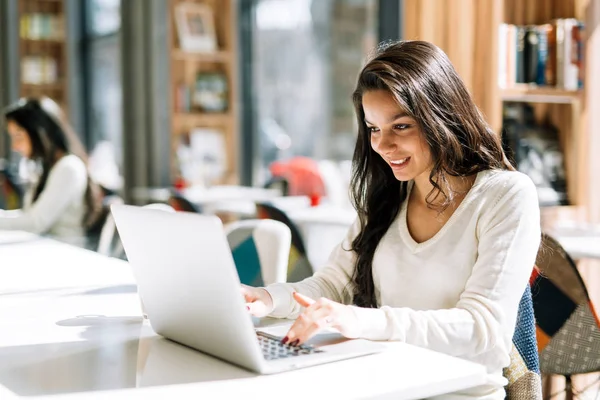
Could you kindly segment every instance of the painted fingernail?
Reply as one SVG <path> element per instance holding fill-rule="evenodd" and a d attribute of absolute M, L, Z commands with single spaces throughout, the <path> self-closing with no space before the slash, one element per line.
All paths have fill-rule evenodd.
<path fill-rule="evenodd" d="M 288 336 L 286 336 L 282 339 L 281 343 L 284 344 L 286 344 L 287 343 L 289 339 Z"/>
<path fill-rule="evenodd" d="M 294 347 L 298 345 L 299 341 L 299 339 L 297 339 L 293 341 L 290 344 L 290 346 Z"/>

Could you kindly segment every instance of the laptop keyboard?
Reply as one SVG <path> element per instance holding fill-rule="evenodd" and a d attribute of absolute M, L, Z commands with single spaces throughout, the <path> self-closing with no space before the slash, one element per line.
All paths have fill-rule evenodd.
<path fill-rule="evenodd" d="M 257 336 L 263 355 L 266 360 L 273 360 L 311 354 L 322 353 L 323 351 L 312 346 L 303 344 L 299 346 L 291 346 L 288 344 L 281 344 L 281 338 L 262 332 L 256 331 Z"/>

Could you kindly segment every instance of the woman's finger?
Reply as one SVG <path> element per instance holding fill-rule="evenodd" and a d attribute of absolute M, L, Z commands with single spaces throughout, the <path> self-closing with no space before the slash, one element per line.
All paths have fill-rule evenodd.
<path fill-rule="evenodd" d="M 314 300 L 307 296 L 301 294 L 297 292 L 294 292 L 293 295 L 294 299 L 303 307 L 309 307 L 315 303 L 315 300 Z"/>
<path fill-rule="evenodd" d="M 304 333 L 314 322 L 316 318 L 320 318 L 324 315 L 320 312 L 321 308 L 320 304 L 318 303 L 314 303 L 303 312 L 295 321 L 282 341 L 284 344 L 288 342 L 292 345 L 297 339 L 298 341 L 304 337 Z"/>
<path fill-rule="evenodd" d="M 303 344 L 316 334 L 326 328 L 330 327 L 334 321 L 334 317 L 330 309 L 320 308 L 313 312 L 310 317 L 310 323 L 305 323 L 301 332 L 297 331 L 296 334 L 296 340 L 298 340 L 298 345 Z"/>
<path fill-rule="evenodd" d="M 252 301 L 256 296 L 253 294 L 252 289 L 254 289 L 250 287 L 242 284 L 240 288 L 240 291 L 242 295 L 246 301 Z"/>

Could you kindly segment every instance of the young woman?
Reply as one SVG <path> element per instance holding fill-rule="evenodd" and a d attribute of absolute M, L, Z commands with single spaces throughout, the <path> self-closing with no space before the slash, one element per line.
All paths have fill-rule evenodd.
<path fill-rule="evenodd" d="M 86 245 L 86 230 L 94 224 L 100 214 L 101 205 L 99 193 L 89 179 L 86 163 L 86 155 L 79 141 L 67 124 L 58 105 L 48 97 L 40 99 L 22 99 L 4 111 L 8 133 L 11 140 L 12 149 L 26 158 L 37 162 L 37 178 L 31 185 L 25 195 L 24 206 L 21 210 L 0 211 L 0 230 L 20 230 L 49 235 L 77 245 Z"/>
<path fill-rule="evenodd" d="M 304 342 L 324 327 L 333 327 L 349 338 L 402 341 L 477 362 L 486 366 L 489 378 L 486 385 L 460 394 L 468 398 L 503 399 L 505 381 L 501 372 L 509 363 L 518 306 L 533 268 L 541 238 L 539 209 L 536 188 L 528 177 L 514 170 L 503 153 L 499 136 L 490 129 L 446 55 L 432 44 L 420 41 L 404 41 L 382 47 L 361 71 L 353 97 L 359 129 L 353 161 L 352 194 L 358 218 L 343 241 L 333 252 L 327 265 L 312 277 L 296 284 L 275 284 L 265 288 L 242 287 L 250 313 L 255 315 L 297 319 L 283 340 L 294 344 Z"/>

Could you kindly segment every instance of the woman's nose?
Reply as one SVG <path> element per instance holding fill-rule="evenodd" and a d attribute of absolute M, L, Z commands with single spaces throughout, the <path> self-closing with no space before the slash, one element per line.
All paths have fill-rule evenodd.
<path fill-rule="evenodd" d="M 396 143 L 395 143 L 393 135 L 387 134 L 389 133 L 382 132 L 381 138 L 379 142 L 378 149 L 381 153 L 390 152 L 388 151 L 394 150 L 394 147 L 396 147 Z"/>

